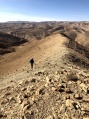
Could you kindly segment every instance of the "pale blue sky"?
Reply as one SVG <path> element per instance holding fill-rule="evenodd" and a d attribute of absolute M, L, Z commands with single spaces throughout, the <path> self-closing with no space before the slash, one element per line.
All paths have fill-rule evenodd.
<path fill-rule="evenodd" d="M 89 0 L 0 0 L 0 22 L 11 21 L 16 21 L 20 20 L 25 21 L 89 21 Z"/>

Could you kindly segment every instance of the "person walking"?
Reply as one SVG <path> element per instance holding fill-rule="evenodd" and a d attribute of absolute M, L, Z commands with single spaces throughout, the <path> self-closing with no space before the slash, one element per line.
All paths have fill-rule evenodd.
<path fill-rule="evenodd" d="M 31 60 L 30 58 L 31 69 L 33 69 L 34 61 L 33 57 Z"/>

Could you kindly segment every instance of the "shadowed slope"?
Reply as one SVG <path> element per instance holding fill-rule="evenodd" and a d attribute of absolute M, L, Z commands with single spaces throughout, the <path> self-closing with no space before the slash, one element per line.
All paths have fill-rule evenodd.
<path fill-rule="evenodd" d="M 27 42 L 27 40 L 16 37 L 5 33 L 0 32 L 0 55 L 1 55 L 15 51 L 16 50 L 12 47 L 14 46 L 18 46 L 26 42 Z"/>

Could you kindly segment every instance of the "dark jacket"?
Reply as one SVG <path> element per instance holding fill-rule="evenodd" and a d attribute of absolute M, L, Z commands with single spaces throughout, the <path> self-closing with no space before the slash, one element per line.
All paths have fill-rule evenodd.
<path fill-rule="evenodd" d="M 30 61 L 31 65 L 32 64 L 34 63 L 34 59 L 32 58 Z"/>

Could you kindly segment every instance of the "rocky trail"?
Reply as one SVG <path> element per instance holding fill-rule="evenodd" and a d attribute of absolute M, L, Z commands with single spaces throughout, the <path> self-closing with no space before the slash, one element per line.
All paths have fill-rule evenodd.
<path fill-rule="evenodd" d="M 69 53 L 69 48 L 66 47 L 65 44 L 68 40 L 68 39 L 58 34 L 51 36 L 53 37 L 49 37 L 39 42 L 43 42 L 41 46 L 39 46 L 40 50 L 33 51 L 33 55 L 37 60 L 35 64 L 35 66 L 33 70 L 30 69 L 30 65 L 27 64 L 20 72 L 16 72 L 2 77 L 0 80 L 2 81 L 0 84 L 0 118 L 3 119 L 89 119 L 89 73 L 88 69 L 85 69 L 75 65 L 68 61 L 67 60 L 65 56 Z M 28 56 L 27 56 L 24 62 L 27 60 Z M 38 55 L 35 54 L 38 53 Z"/>

